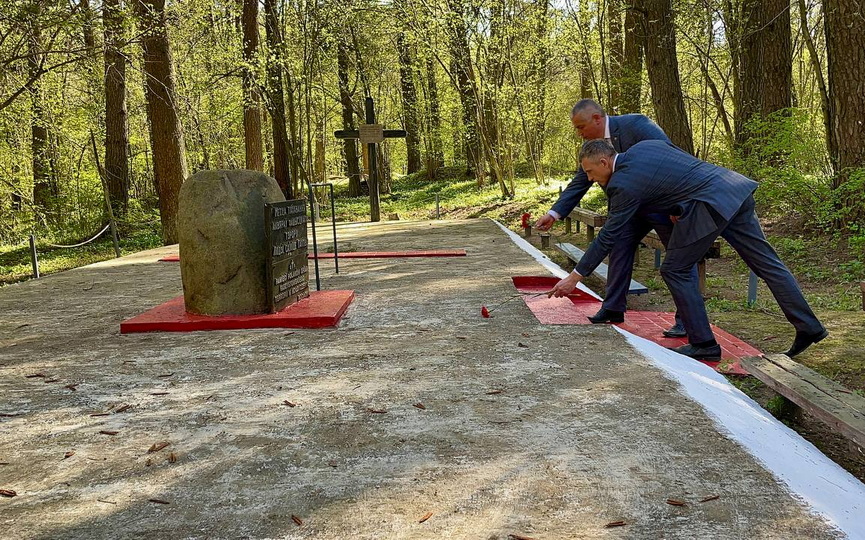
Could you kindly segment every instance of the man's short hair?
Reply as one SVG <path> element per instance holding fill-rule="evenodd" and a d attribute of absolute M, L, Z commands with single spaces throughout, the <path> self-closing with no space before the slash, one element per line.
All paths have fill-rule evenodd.
<path fill-rule="evenodd" d="M 596 113 L 602 116 L 606 116 L 604 109 L 594 99 L 582 99 L 573 106 L 571 113 L 571 118 L 579 113 L 586 112 L 590 115 Z"/>
<path fill-rule="evenodd" d="M 596 160 L 605 157 L 613 157 L 616 153 L 616 151 L 610 142 L 605 139 L 594 139 L 586 142 L 582 145 L 579 156 L 579 161 L 581 162 L 585 159 Z"/>

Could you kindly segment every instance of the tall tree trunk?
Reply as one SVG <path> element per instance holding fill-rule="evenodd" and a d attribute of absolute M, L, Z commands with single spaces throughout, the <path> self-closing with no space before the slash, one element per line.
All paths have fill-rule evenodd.
<path fill-rule="evenodd" d="M 343 130 L 356 130 L 354 119 L 354 110 L 352 98 L 349 87 L 349 73 L 350 63 L 348 47 L 344 39 L 338 38 L 337 50 L 338 78 L 338 85 L 342 110 Z M 343 143 L 347 169 L 346 173 L 349 179 L 349 197 L 357 197 L 363 195 L 356 139 L 344 139 Z"/>
<path fill-rule="evenodd" d="M 255 84 L 255 78 L 253 68 L 255 64 L 259 40 L 258 22 L 259 0 L 241 0 L 243 8 L 242 17 L 243 55 L 244 66 L 242 82 L 243 94 L 243 120 L 246 169 L 263 171 L 263 156 L 261 126 L 261 115 L 260 96 Z"/>
<path fill-rule="evenodd" d="M 644 25 L 646 37 L 646 63 L 652 95 L 652 100 L 658 124 L 666 133 L 674 144 L 688 153 L 694 154 L 693 137 L 686 113 L 678 66 L 676 46 L 674 16 L 671 0 L 641 0 L 645 9 Z"/>
<path fill-rule="evenodd" d="M 292 186 L 289 166 L 288 147 L 289 143 L 286 124 L 284 95 L 282 75 L 283 61 L 283 45 L 277 9 L 276 0 L 264 0 L 265 23 L 266 37 L 269 51 L 267 69 L 268 82 L 267 86 L 268 108 L 272 122 L 274 177 L 288 200 L 293 198 Z"/>
<path fill-rule="evenodd" d="M 823 115 L 825 134 L 828 152 L 831 158 L 833 169 L 835 165 L 834 158 L 837 154 L 837 144 L 833 127 L 832 109 L 827 86 L 822 67 L 820 63 L 818 52 L 808 24 L 808 15 L 805 0 L 798 0 L 798 4 L 800 21 L 800 26 L 808 52 L 811 65 L 817 81 L 821 100 L 821 106 Z"/>
<path fill-rule="evenodd" d="M 449 33 L 449 44 L 457 90 L 459 95 L 462 108 L 462 118 L 465 129 L 464 144 L 466 155 L 466 174 L 476 178 L 478 186 L 483 186 L 485 182 L 485 171 L 481 146 L 478 121 L 479 116 L 478 101 L 478 95 L 472 58 L 469 46 L 463 6 L 460 0 L 447 0 L 450 10 L 446 16 Z"/>
<path fill-rule="evenodd" d="M 609 111 L 614 114 L 619 114 L 621 110 L 621 103 L 623 83 L 622 77 L 624 62 L 624 50 L 622 30 L 622 18 L 623 0 L 607 0 L 608 37 L 610 82 L 611 90 L 610 94 L 611 99 L 608 105 Z"/>
<path fill-rule="evenodd" d="M 620 113 L 639 113 L 641 101 L 643 60 L 645 41 L 644 29 L 640 22 L 640 15 L 632 5 L 627 5 L 624 23 L 624 48 L 620 81 L 621 94 L 620 105 Z"/>
<path fill-rule="evenodd" d="M 739 42 L 739 92 L 736 96 L 735 125 L 737 145 L 741 145 L 748 140 L 747 123 L 756 116 L 764 117 L 779 110 L 790 107 L 792 83 L 792 56 L 789 0 L 743 0 Z"/>
<path fill-rule="evenodd" d="M 849 181 L 852 168 L 865 168 L 865 103 L 865 24 L 862 3 L 856 0 L 825 0 L 825 26 L 828 62 L 828 85 L 832 118 L 832 131 L 838 149 L 832 157 L 838 174 L 833 183 L 834 188 L 839 188 Z M 848 221 L 865 220 L 865 197 L 860 193 L 849 193 L 846 202 Z"/>
<path fill-rule="evenodd" d="M 166 245 L 177 243 L 177 225 L 178 197 L 181 185 L 187 176 L 187 166 L 183 131 L 177 109 L 174 65 L 167 32 L 164 0 L 133 0 L 138 17 L 144 60 L 145 89 L 153 162 L 154 180 L 159 199 L 161 221 L 163 228 L 163 239 Z"/>
<path fill-rule="evenodd" d="M 527 143 L 530 157 L 537 181 L 540 183 L 544 181 L 544 175 L 542 165 L 544 147 L 546 111 L 545 107 L 546 103 L 547 69 L 549 56 L 548 37 L 548 0 L 535 0 L 532 11 L 534 19 L 533 24 L 537 41 L 536 46 L 532 53 L 529 66 L 529 84 L 532 90 L 529 101 L 530 105 L 530 124 L 527 137 Z"/>
<path fill-rule="evenodd" d="M 31 101 L 31 141 L 33 184 L 33 201 L 35 206 L 43 210 L 49 209 L 52 205 L 52 185 L 54 181 L 51 164 L 49 144 L 51 139 L 49 131 L 50 124 L 45 109 L 41 77 L 43 65 L 45 61 L 45 54 L 43 50 L 41 20 L 42 10 L 38 2 L 32 5 L 27 29 L 28 57 L 28 74 L 34 81 L 29 90 Z"/>
<path fill-rule="evenodd" d="M 407 172 L 410 174 L 421 170 L 421 159 L 418 114 L 417 110 L 418 106 L 417 93 L 413 77 L 414 71 L 411 52 L 406 41 L 406 36 L 404 32 L 398 32 L 396 39 L 400 70 L 400 81 L 404 122 L 406 133 L 407 157 Z"/>
<path fill-rule="evenodd" d="M 441 137 L 441 119 L 437 85 L 435 64 L 431 53 L 427 58 L 426 66 L 427 80 L 428 118 L 429 134 L 428 132 L 429 146 L 428 155 L 426 164 L 428 178 L 433 179 L 436 170 L 444 165 L 443 143 Z"/>
<path fill-rule="evenodd" d="M 506 15 L 504 0 L 495 0 L 492 4 L 490 23 L 490 32 L 485 76 L 482 81 L 481 92 L 481 101 L 482 119 L 479 123 L 479 133 L 489 168 L 494 180 L 500 186 L 503 197 L 510 197 L 511 193 L 505 181 L 504 160 L 504 146 L 500 123 L 498 117 L 498 97 L 503 85 L 506 52 L 509 46 L 506 33 L 503 29 L 506 23 L 505 19 Z"/>
<path fill-rule="evenodd" d="M 126 58 L 122 51 L 125 39 L 126 22 L 119 0 L 103 0 L 104 56 L 105 118 L 105 173 L 107 186 L 115 216 L 122 217 L 126 214 L 129 196 L 128 119 L 126 96 Z"/>

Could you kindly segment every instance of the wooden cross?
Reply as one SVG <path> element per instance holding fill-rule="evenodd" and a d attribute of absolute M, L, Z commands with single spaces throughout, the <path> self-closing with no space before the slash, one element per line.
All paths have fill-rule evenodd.
<path fill-rule="evenodd" d="M 334 132 L 334 136 L 339 139 L 359 139 L 362 144 L 367 144 L 369 159 L 369 176 L 368 183 L 370 195 L 371 217 L 372 222 L 380 222 L 380 200 L 377 163 L 377 146 L 386 138 L 406 138 L 406 131 L 399 129 L 383 129 L 382 124 L 376 124 L 373 98 L 365 97 L 365 123 L 357 130 L 339 130 Z"/>

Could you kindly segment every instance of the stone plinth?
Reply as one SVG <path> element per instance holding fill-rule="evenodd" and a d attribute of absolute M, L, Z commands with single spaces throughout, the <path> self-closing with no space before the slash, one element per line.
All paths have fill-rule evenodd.
<path fill-rule="evenodd" d="M 284 197 L 276 181 L 264 173 L 246 170 L 215 170 L 197 172 L 182 185 L 179 197 L 178 231 L 179 235 L 181 268 L 186 312 L 203 315 L 248 314 L 268 313 L 266 273 L 265 203 L 284 201 Z"/>

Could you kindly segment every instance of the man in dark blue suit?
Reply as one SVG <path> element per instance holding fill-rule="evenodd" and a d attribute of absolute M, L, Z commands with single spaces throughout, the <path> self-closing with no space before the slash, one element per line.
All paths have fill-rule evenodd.
<path fill-rule="evenodd" d="M 605 187 L 609 203 L 608 221 L 572 274 L 559 282 L 548 294 L 558 296 L 570 293 L 583 276 L 589 275 L 612 249 L 635 216 L 654 213 L 670 214 L 675 221 L 660 272 L 672 294 L 689 338 L 689 344 L 673 350 L 694 358 L 719 359 L 722 350 L 715 340 L 692 268 L 718 236 L 723 237 L 739 254 L 747 265 L 766 282 L 784 314 L 796 329 L 796 338 L 786 354 L 792 357 L 829 335 L 806 301 L 795 279 L 766 239 L 755 212 L 753 193 L 759 184 L 733 171 L 704 162 L 662 141 L 643 141 L 619 155 L 607 141 L 597 140 L 585 143 L 579 157 L 589 179 Z"/>
<path fill-rule="evenodd" d="M 672 231 L 672 224 L 667 215 L 646 215 L 636 218 L 626 230 L 622 231 L 623 236 L 609 254 L 609 270 L 605 297 L 600 311 L 588 319 L 593 323 L 623 323 L 636 249 L 640 241 L 654 228 L 665 246 Z M 583 99 L 575 104 L 571 113 L 572 124 L 584 140 L 608 139 L 617 152 L 625 151 L 638 142 L 646 140 L 658 140 L 671 143 L 666 134 L 646 116 L 638 114 L 608 116 L 597 102 L 590 99 Z M 549 229 L 555 221 L 569 214 L 576 207 L 592 185 L 581 166 L 578 171 L 549 212 L 536 221 L 535 228 L 544 231 Z M 686 333 L 677 314 L 675 326 L 664 332 L 667 337 L 684 337 Z"/>

